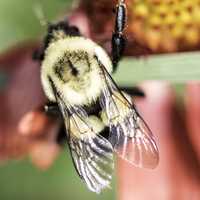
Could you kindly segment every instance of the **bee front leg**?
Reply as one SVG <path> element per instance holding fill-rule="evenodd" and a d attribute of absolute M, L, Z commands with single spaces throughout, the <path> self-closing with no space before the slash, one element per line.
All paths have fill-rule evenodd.
<path fill-rule="evenodd" d="M 112 56 L 113 70 L 115 71 L 122 56 L 124 51 L 125 45 L 125 41 L 126 41 L 124 36 L 123 33 L 125 27 L 126 21 L 126 6 L 124 2 L 124 0 L 119 0 L 119 2 L 116 7 L 116 8 L 115 27 L 114 32 L 112 36 Z"/>

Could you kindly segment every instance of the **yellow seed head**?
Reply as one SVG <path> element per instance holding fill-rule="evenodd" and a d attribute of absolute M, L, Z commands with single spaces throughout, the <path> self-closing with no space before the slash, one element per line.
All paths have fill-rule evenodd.
<path fill-rule="evenodd" d="M 133 34 L 137 41 L 143 45 L 145 45 L 153 51 L 155 52 L 174 51 L 180 50 L 179 47 L 184 47 L 185 50 L 198 47 L 200 40 L 200 0 L 130 0 L 129 7 L 129 14 L 131 17 L 131 21 L 129 25 L 130 30 Z"/>

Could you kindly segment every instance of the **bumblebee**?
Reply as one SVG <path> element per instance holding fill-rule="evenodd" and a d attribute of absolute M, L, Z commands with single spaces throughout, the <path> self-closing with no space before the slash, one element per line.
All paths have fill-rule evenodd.
<path fill-rule="evenodd" d="M 46 96 L 51 103 L 46 108 L 48 112 L 51 107 L 58 109 L 62 116 L 66 131 L 67 139 L 73 162 L 78 174 L 90 190 L 99 194 L 103 188 L 109 187 L 114 164 L 113 157 L 113 152 L 117 152 L 118 155 L 138 167 L 153 168 L 158 164 L 158 150 L 153 136 L 150 130 L 136 109 L 129 96 L 124 94 L 118 87 L 110 75 L 116 68 L 124 50 L 125 40 L 123 33 L 125 27 L 126 17 L 126 4 L 121 0 L 116 7 L 116 14 L 115 29 L 112 38 L 112 57 L 110 58 L 102 47 L 91 40 L 82 36 L 77 27 L 71 26 L 66 22 L 62 21 L 55 24 L 50 24 L 48 28 L 48 33 L 44 40 L 44 47 L 39 57 L 41 61 L 41 80 L 43 89 Z"/>

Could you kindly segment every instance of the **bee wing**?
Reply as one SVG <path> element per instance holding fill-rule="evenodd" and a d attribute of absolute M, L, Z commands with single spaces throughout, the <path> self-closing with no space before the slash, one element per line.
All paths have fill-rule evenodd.
<path fill-rule="evenodd" d="M 109 141 L 104 138 L 94 131 L 92 125 L 89 123 L 87 114 L 83 108 L 77 106 L 73 106 L 67 105 L 60 94 L 54 89 L 54 93 L 56 94 L 56 98 L 61 112 L 64 120 L 68 138 L 68 142 L 73 162 L 77 172 L 81 178 L 86 184 L 89 189 L 94 192 L 100 193 L 103 188 L 109 187 L 111 180 L 112 176 L 111 175 L 114 167 L 113 154 L 113 148 Z"/>
<path fill-rule="evenodd" d="M 74 165 L 79 175 L 85 182 L 88 188 L 93 192 L 100 193 L 103 188 L 109 187 L 112 176 L 111 175 L 114 167 L 113 160 L 113 150 L 112 146 L 109 141 L 105 139 L 96 133 L 88 122 L 86 116 L 79 114 L 84 112 L 82 110 L 80 113 L 74 112 L 71 116 L 68 122 L 65 122 L 68 128 L 69 132 L 69 145 Z M 75 110 L 80 112 L 80 108 Z"/>
<path fill-rule="evenodd" d="M 97 136 L 93 138 L 86 138 L 85 140 L 81 140 L 77 138 L 70 137 L 69 142 L 70 149 L 74 164 L 79 175 L 84 181 L 89 189 L 94 192 L 98 193 L 102 192 L 100 191 L 105 188 L 110 186 L 111 179 L 112 177 L 111 175 L 114 167 L 113 162 L 113 152 L 111 144 L 102 137 L 101 136 Z"/>
<path fill-rule="evenodd" d="M 99 66 L 100 64 L 102 78 L 104 83 L 102 95 L 100 101 L 101 106 L 105 111 L 108 119 L 108 123 L 110 128 L 110 139 L 109 139 L 112 144 L 114 149 L 118 154 L 119 156 L 128 161 L 136 166 L 147 168 L 153 168 L 157 166 L 159 159 L 158 149 L 155 142 L 154 138 L 150 130 L 147 125 L 142 118 L 138 113 L 134 104 L 126 98 L 123 94 L 118 88 L 116 84 L 104 66 L 99 62 Z"/>

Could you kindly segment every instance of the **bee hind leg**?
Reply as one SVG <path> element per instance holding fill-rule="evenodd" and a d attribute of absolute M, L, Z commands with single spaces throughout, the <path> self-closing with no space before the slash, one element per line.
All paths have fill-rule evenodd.
<path fill-rule="evenodd" d="M 125 27 L 126 21 L 126 6 L 124 2 L 124 0 L 119 0 L 119 2 L 116 7 L 115 25 L 114 31 L 112 37 L 112 56 L 113 70 L 115 71 L 122 56 L 124 52 L 126 39 L 125 40 L 125 35 L 124 37 L 123 32 Z"/>

